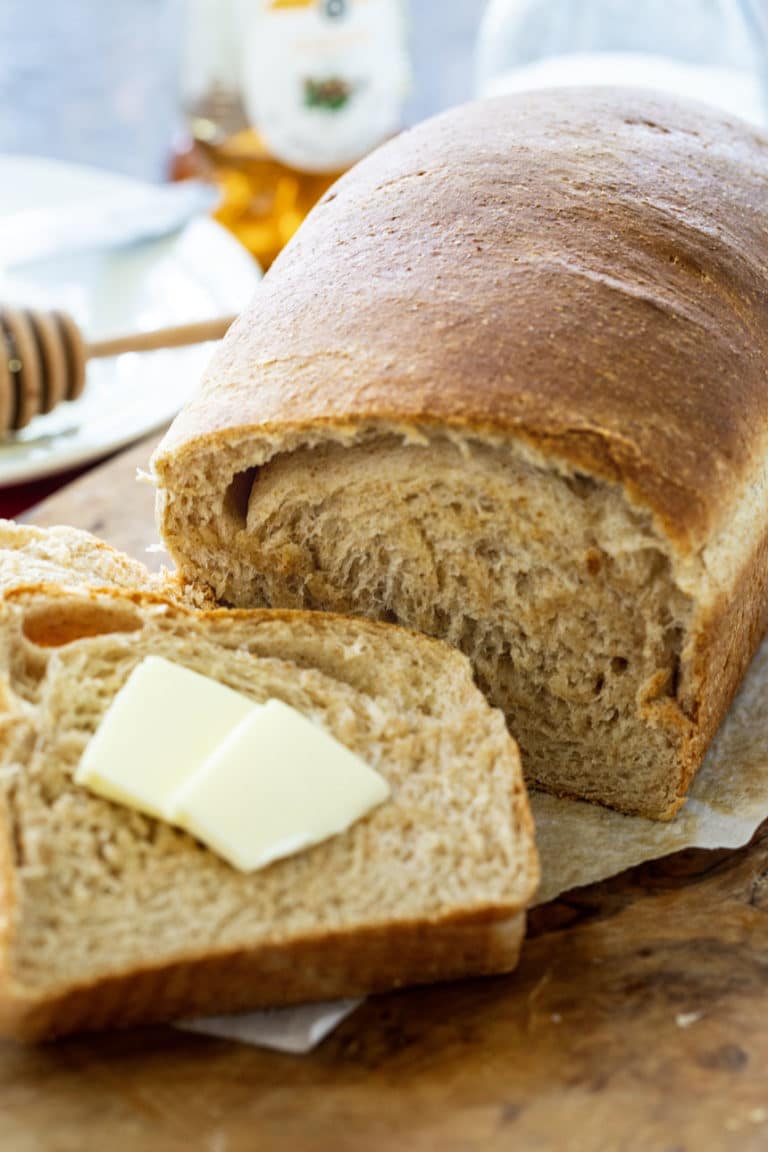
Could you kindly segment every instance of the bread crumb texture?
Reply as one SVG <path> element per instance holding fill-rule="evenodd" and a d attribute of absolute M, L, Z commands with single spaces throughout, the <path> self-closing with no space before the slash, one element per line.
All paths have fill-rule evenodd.
<path fill-rule="evenodd" d="M 32 995 L 184 960 L 258 947 L 287 946 L 306 939 L 391 925 L 508 918 L 525 906 L 538 880 L 532 832 L 517 754 L 500 713 L 491 709 L 473 684 L 468 663 L 445 646 L 361 621 L 287 613 L 195 613 L 151 597 L 46 589 L 13 592 L 3 608 L 2 632 L 10 657 L 0 729 L 2 784 L 12 878 L 7 896 L 10 974 Z M 137 663 L 150 653 L 182 664 L 258 701 L 279 698 L 325 727 L 386 778 L 393 798 L 340 836 L 253 875 L 241 875 L 183 832 L 92 795 L 72 782 L 81 755 L 111 701 Z"/>

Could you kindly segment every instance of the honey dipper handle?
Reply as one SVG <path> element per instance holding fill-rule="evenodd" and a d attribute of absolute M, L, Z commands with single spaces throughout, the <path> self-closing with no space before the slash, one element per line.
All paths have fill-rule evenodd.
<path fill-rule="evenodd" d="M 234 314 L 216 319 L 122 336 L 93 342 L 87 345 L 86 352 L 88 358 L 105 358 L 128 352 L 137 352 L 184 346 L 222 338 L 235 319 Z"/>

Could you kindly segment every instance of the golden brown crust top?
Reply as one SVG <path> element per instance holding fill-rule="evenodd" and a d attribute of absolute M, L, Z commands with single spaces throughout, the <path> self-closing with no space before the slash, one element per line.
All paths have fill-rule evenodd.
<path fill-rule="evenodd" d="M 751 474 L 764 447 L 768 396 L 768 144 L 745 124 L 708 109 L 646 92 L 596 89 L 534 93 L 467 105 L 407 132 L 357 166 L 326 195 L 262 282 L 253 305 L 233 328 L 213 362 L 199 398 L 179 417 L 158 455 L 158 469 L 207 437 L 223 438 L 254 428 L 276 435 L 315 424 L 352 425 L 381 421 L 433 424 L 518 435 L 578 467 L 625 483 L 631 496 L 652 509 L 672 535 L 695 544 L 723 516 L 741 478 Z"/>

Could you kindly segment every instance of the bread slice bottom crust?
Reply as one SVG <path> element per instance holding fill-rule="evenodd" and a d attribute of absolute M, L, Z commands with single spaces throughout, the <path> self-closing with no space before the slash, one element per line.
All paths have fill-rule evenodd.
<path fill-rule="evenodd" d="M 165 1022 L 207 1014 L 221 1014 L 368 995 L 408 986 L 505 973 L 516 967 L 525 929 L 524 913 L 502 919 L 449 920 L 432 924 L 400 924 L 349 933 L 337 932 L 320 939 L 293 942 L 290 946 L 272 945 L 215 956 L 204 956 L 101 980 L 41 997 L 13 985 L 7 973 L 0 977 L 0 1032 L 32 1043 L 68 1034 Z"/>

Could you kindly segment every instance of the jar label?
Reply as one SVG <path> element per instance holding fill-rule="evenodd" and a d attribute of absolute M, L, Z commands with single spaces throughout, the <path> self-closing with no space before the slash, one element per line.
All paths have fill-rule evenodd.
<path fill-rule="evenodd" d="M 243 61 L 242 92 L 247 116 L 276 158 L 298 169 L 310 171 L 336 171 L 349 166 L 399 128 L 409 78 L 402 0 L 242 0 Z"/>

